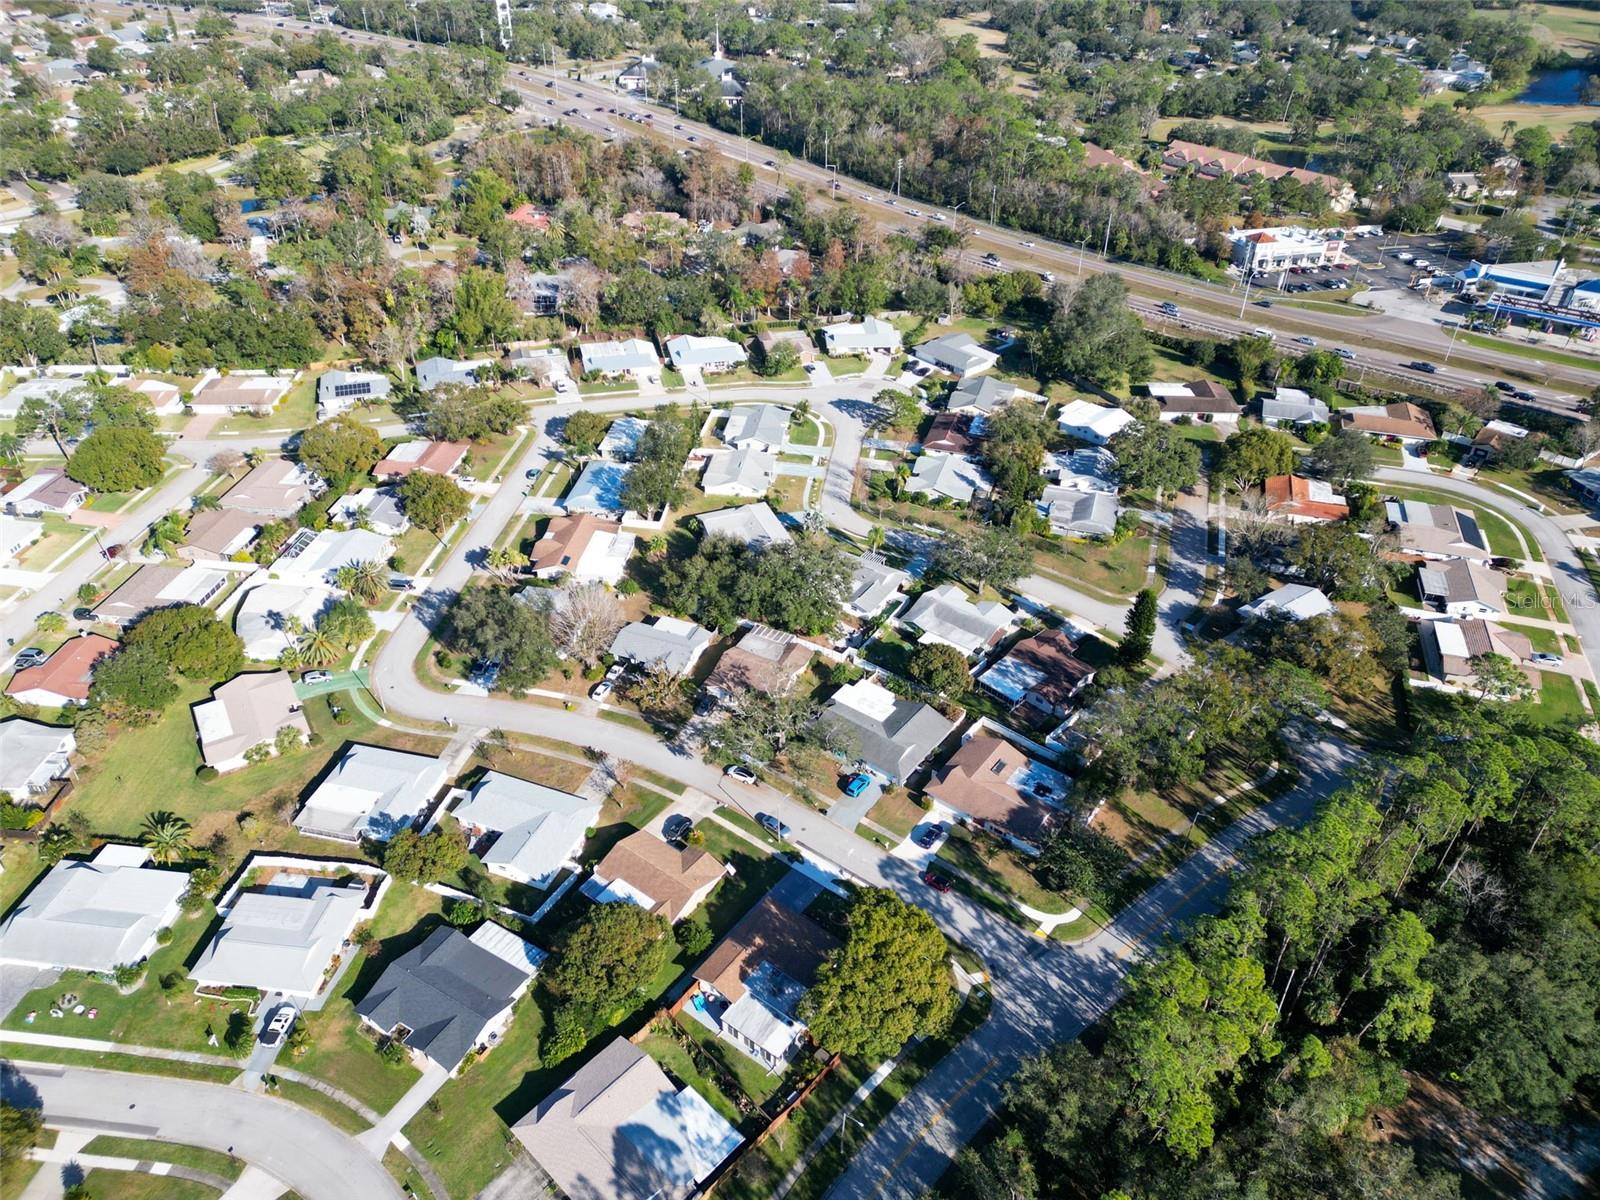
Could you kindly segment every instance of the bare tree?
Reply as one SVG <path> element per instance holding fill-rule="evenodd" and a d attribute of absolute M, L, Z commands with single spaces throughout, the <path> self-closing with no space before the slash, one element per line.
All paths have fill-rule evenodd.
<path fill-rule="evenodd" d="M 627 695 L 642 711 L 664 717 L 671 717 L 682 713 L 688 703 L 683 688 L 684 677 L 664 663 L 658 662 L 632 680 L 628 686 Z"/>
<path fill-rule="evenodd" d="M 552 597 L 551 628 L 554 641 L 563 652 L 587 665 L 593 665 L 608 651 L 617 633 L 625 623 L 620 604 L 616 596 L 599 583 L 569 584 L 561 590 L 559 597 Z"/>
<path fill-rule="evenodd" d="M 245 466 L 246 462 L 244 455 L 238 451 L 229 449 L 220 451 L 212 455 L 207 462 L 207 469 L 215 474 L 224 475 L 231 475 Z"/>

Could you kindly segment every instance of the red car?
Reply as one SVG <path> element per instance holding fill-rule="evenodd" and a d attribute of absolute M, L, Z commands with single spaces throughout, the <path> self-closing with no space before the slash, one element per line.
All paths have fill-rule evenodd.
<path fill-rule="evenodd" d="M 952 888 L 952 883 L 950 879 L 937 873 L 930 868 L 924 870 L 921 875 L 921 879 L 925 884 L 941 894 L 950 892 Z"/>

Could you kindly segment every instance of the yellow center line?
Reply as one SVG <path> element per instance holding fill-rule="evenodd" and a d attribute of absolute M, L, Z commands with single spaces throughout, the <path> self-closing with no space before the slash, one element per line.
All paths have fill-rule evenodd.
<path fill-rule="evenodd" d="M 947 1111 L 996 1067 L 998 1058 L 991 1057 L 980 1071 L 958 1089 L 926 1120 L 915 1130 L 907 1147 L 881 1174 L 879 1182 L 874 1186 L 871 1193 L 873 1197 L 881 1195 L 890 1175 L 897 1170 L 906 1158 L 923 1144 L 923 1136 L 927 1130 L 943 1120 Z"/>

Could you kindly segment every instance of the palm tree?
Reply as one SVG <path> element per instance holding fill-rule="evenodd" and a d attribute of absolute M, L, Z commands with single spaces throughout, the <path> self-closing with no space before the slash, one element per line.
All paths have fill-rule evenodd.
<path fill-rule="evenodd" d="M 192 506 L 195 511 L 212 511 L 221 508 L 220 499 L 214 494 L 207 493 L 193 498 Z"/>
<path fill-rule="evenodd" d="M 152 860 L 159 864 L 170 864 L 181 860 L 190 850 L 188 838 L 192 826 L 184 819 L 168 810 L 150 812 L 143 823 L 143 842 L 148 849 Z"/>
<path fill-rule="evenodd" d="M 495 573 L 508 581 L 512 579 L 517 571 L 526 566 L 528 561 L 527 556 L 510 546 L 492 548 L 486 557 L 486 565 Z"/>
<path fill-rule="evenodd" d="M 368 560 L 354 564 L 352 590 L 359 600 L 370 606 L 377 603 L 382 597 L 387 587 L 387 572 L 383 563 L 373 560 Z"/>
<path fill-rule="evenodd" d="M 344 647 L 325 629 L 313 628 L 305 634 L 297 650 L 301 663 L 306 666 L 321 668 L 329 666 L 338 661 L 344 651 Z"/>
<path fill-rule="evenodd" d="M 169 512 L 152 524 L 144 545 L 146 555 L 168 557 L 173 548 L 184 539 L 186 523 L 182 514 L 178 512 Z"/>
<path fill-rule="evenodd" d="M 9 465 L 13 465 L 20 461 L 25 449 L 25 442 L 13 432 L 0 433 L 0 462 Z"/>
<path fill-rule="evenodd" d="M 886 539 L 885 530 L 879 525 L 872 525 L 865 536 L 865 543 L 868 550 L 874 552 L 882 549 Z"/>

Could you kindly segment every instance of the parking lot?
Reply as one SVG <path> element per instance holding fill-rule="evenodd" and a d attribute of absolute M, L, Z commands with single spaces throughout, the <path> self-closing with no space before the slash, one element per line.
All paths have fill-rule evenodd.
<path fill-rule="evenodd" d="M 1338 291 L 1360 282 L 1373 289 L 1407 289 L 1417 275 L 1416 261 L 1421 260 L 1438 271 L 1453 272 L 1466 264 L 1459 232 L 1439 231 L 1430 234 L 1355 236 L 1349 240 L 1345 255 L 1346 267 L 1294 268 L 1257 274 L 1252 285 L 1263 290 L 1313 295 L 1320 291 Z M 1412 262 L 1403 261 L 1402 255 L 1410 255 Z"/>

